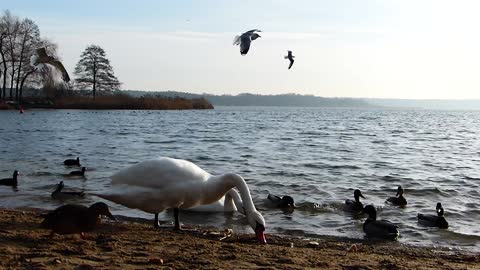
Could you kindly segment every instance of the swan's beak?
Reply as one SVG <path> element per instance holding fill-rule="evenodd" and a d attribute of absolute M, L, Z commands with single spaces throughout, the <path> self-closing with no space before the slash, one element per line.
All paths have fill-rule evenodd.
<path fill-rule="evenodd" d="M 257 222 L 257 224 L 255 230 L 255 231 L 259 244 L 267 244 L 264 233 L 265 229 L 265 227 Z"/>

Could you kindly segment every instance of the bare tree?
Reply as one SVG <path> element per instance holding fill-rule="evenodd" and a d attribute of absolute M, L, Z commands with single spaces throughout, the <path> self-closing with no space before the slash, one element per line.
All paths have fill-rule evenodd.
<path fill-rule="evenodd" d="M 7 80 L 10 87 L 10 98 L 20 101 L 22 97 L 23 88 L 26 86 L 40 88 L 46 85 L 55 85 L 60 84 L 64 86 L 63 81 L 57 80 L 58 73 L 55 68 L 44 64 L 32 66 L 30 62 L 31 57 L 36 53 L 36 49 L 43 46 L 51 56 L 56 57 L 57 45 L 49 40 L 41 39 L 39 28 L 34 21 L 27 18 L 21 19 L 13 15 L 7 10 L 0 18 L 0 66 L 2 82 L 2 92 L 0 92 L 0 97 L 6 98 Z M 15 90 L 15 96 L 12 94 Z"/>
<path fill-rule="evenodd" d="M 2 20 L 6 30 L 6 56 L 7 56 L 6 61 L 10 63 L 9 70 L 10 79 L 9 77 L 10 87 L 10 98 L 13 98 L 13 93 L 15 78 L 15 74 L 17 70 L 17 56 L 18 48 L 17 43 L 20 26 L 20 21 L 18 17 L 14 16 L 7 10 L 2 17 Z"/>
<path fill-rule="evenodd" d="M 78 63 L 77 64 L 74 72 L 77 77 L 75 81 L 80 89 L 92 88 L 93 98 L 95 99 L 97 90 L 106 91 L 111 91 L 118 90 L 121 84 L 115 76 L 109 60 L 106 57 L 106 53 L 100 46 L 94 45 L 89 45 L 82 54 Z"/>
<path fill-rule="evenodd" d="M 32 20 L 28 19 L 24 19 L 21 23 L 19 29 L 18 41 L 19 45 L 18 61 L 18 65 L 16 78 L 15 91 L 16 100 L 20 99 L 19 98 L 20 83 L 22 78 L 24 78 L 26 74 L 30 74 L 36 71 L 34 68 L 30 66 L 30 57 L 35 53 L 35 49 L 40 45 L 40 32 L 38 27 Z"/>

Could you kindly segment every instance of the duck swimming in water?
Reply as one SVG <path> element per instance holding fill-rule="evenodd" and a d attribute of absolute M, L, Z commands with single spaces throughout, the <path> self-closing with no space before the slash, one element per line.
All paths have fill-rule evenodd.
<path fill-rule="evenodd" d="M 359 197 L 366 198 L 360 193 L 362 192 L 358 189 L 355 189 L 354 192 L 354 200 L 347 199 L 345 202 L 345 209 L 350 212 L 355 213 L 361 213 L 363 209 L 363 205 L 360 201 Z"/>
<path fill-rule="evenodd" d="M 71 166 L 80 166 L 80 160 L 78 156 L 76 159 L 68 159 L 64 161 L 64 165 Z"/>
<path fill-rule="evenodd" d="M 68 174 L 71 176 L 83 176 L 85 175 L 86 167 L 81 167 L 83 168 L 79 171 L 73 171 Z"/>
<path fill-rule="evenodd" d="M 402 187 L 400 186 L 398 186 L 396 196 L 394 197 L 389 197 L 386 201 L 391 203 L 391 204 L 399 206 L 403 206 L 407 205 L 407 201 L 403 196 L 404 191 Z"/>
<path fill-rule="evenodd" d="M 5 178 L 0 180 L 0 185 L 16 187 L 18 183 L 18 182 L 17 178 L 19 174 L 17 170 L 15 170 L 12 178 Z"/>
<path fill-rule="evenodd" d="M 423 225 L 431 227 L 447 228 L 450 226 L 449 225 L 444 216 L 444 211 L 443 207 L 441 203 L 437 203 L 436 208 L 437 215 L 425 214 L 418 214 L 418 222 Z"/>
<path fill-rule="evenodd" d="M 52 231 L 52 236 L 54 233 L 61 234 L 80 234 L 83 238 L 85 233 L 93 230 L 99 222 L 100 216 L 103 215 L 108 217 L 113 220 L 116 220 L 109 210 L 107 205 L 103 202 L 99 202 L 87 207 L 80 205 L 67 204 L 62 206 L 47 214 L 43 215 L 44 221 L 41 223 L 41 227 Z"/>
<path fill-rule="evenodd" d="M 63 200 L 67 199 L 74 198 L 84 197 L 84 192 L 66 192 L 62 191 L 64 185 L 63 181 L 60 181 L 60 182 L 57 186 L 56 190 L 52 192 L 51 197 L 54 199 Z"/>
<path fill-rule="evenodd" d="M 280 197 L 276 195 L 269 194 L 267 197 L 267 200 L 273 205 L 278 208 L 295 208 L 295 206 L 294 199 L 290 196 L 286 196 Z"/>
<path fill-rule="evenodd" d="M 376 220 L 376 210 L 373 205 L 366 205 L 363 211 L 364 212 L 369 215 L 365 222 L 364 221 L 363 229 L 367 236 L 372 237 L 386 239 L 395 240 L 399 235 L 398 226 L 388 221 L 384 220 Z"/>

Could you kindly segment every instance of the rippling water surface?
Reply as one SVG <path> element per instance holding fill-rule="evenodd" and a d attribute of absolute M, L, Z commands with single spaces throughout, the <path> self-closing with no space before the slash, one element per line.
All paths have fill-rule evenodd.
<path fill-rule="evenodd" d="M 14 169 L 21 171 L 17 192 L 8 187 L 0 187 L 0 207 L 33 207 L 51 209 L 62 204 L 51 199 L 50 194 L 58 182 L 63 180 L 66 187 L 99 192 L 109 186 L 109 176 L 120 169 L 140 161 L 161 156 L 189 159 L 214 175 L 232 171 L 241 174 L 250 186 L 255 204 L 262 212 L 267 222 L 267 231 L 298 235 L 328 235 L 363 238 L 362 225 L 365 217 L 355 218 L 341 210 L 344 200 L 353 197 L 353 188 L 359 188 L 365 196 L 364 204 L 374 204 L 378 210 L 378 217 L 398 224 L 401 233 L 400 242 L 451 247 L 480 251 L 480 193 L 480 112 L 408 110 L 354 109 L 223 107 L 214 110 L 198 111 L 124 111 L 40 110 L 28 111 L 22 115 L 12 111 L 0 111 L 0 178 L 10 177 Z M 237 213 L 233 215 L 182 213 L 182 222 L 234 228 L 241 231 L 250 231 L 244 216 Z M 450 228 L 446 230 L 424 227 L 418 224 L 416 216 L 418 212 L 434 214 L 436 202 L 442 202 Z M 264 201 L 268 193 L 293 196 L 300 207 L 291 213 L 268 208 Z M 70 178 L 63 175 L 72 170 L 62 165 L 63 159 L 80 156 L 82 162 L 88 169 L 86 178 Z M 406 208 L 399 208 L 383 203 L 387 197 L 395 195 L 396 187 L 402 184 L 409 204 Z M 114 214 L 149 218 L 153 216 L 111 203 Z M 99 198 L 87 196 L 75 203 L 90 204 Z M 172 221 L 172 213 L 165 212 L 161 220 Z"/>

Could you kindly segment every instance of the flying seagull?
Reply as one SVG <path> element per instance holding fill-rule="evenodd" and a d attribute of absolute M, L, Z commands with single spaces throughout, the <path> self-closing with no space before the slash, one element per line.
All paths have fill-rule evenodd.
<path fill-rule="evenodd" d="M 36 54 L 32 55 L 31 62 L 33 66 L 37 66 L 39 64 L 49 64 L 53 66 L 59 70 L 62 74 L 62 77 L 65 82 L 69 82 L 70 78 L 66 70 L 61 62 L 57 60 L 53 57 L 48 55 L 45 48 L 40 48 L 36 49 Z"/>
<path fill-rule="evenodd" d="M 288 59 L 289 59 L 290 63 L 288 68 L 289 70 L 292 66 L 293 65 L 295 56 L 292 55 L 292 51 L 288 50 L 288 55 L 283 58 Z"/>
<path fill-rule="evenodd" d="M 234 40 L 233 45 L 240 45 L 240 51 L 241 55 L 245 55 L 248 53 L 250 46 L 251 42 L 259 37 L 261 37 L 257 32 L 262 32 L 260 31 L 262 30 L 254 29 L 244 33 L 239 36 L 237 35 Z"/>

